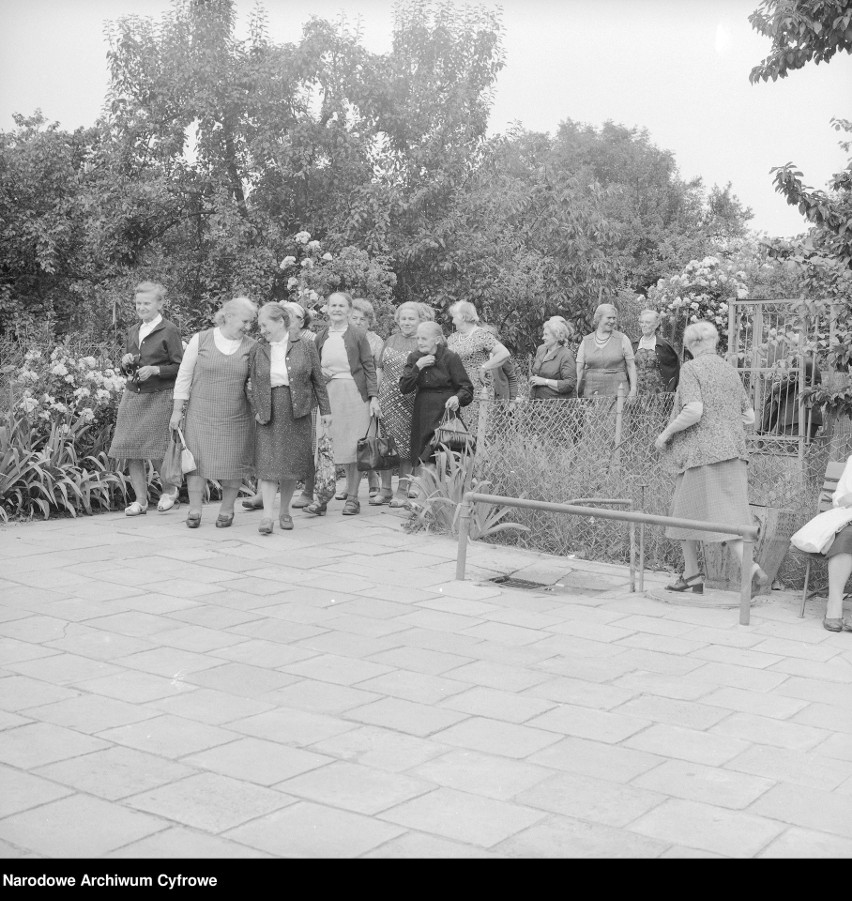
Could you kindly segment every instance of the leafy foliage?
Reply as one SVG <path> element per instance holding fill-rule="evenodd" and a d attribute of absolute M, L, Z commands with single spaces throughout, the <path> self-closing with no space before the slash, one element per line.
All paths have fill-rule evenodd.
<path fill-rule="evenodd" d="M 852 52 L 852 3 L 848 0 L 763 0 L 758 9 L 748 17 L 754 30 L 772 41 L 771 53 L 760 63 L 751 70 L 750 79 L 752 83 L 785 77 L 792 71 L 803 68 L 809 62 L 827 62 L 839 51 Z"/>

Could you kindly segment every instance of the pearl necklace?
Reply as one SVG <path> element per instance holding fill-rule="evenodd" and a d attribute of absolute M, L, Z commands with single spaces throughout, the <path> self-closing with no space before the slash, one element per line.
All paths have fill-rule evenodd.
<path fill-rule="evenodd" d="M 602 341 L 599 339 L 597 331 L 594 334 L 594 339 L 595 343 L 599 348 L 603 348 L 609 341 L 612 337 L 612 332 Z"/>

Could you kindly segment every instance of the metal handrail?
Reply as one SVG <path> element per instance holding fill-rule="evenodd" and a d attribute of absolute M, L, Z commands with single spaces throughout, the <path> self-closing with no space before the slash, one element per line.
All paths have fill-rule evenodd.
<path fill-rule="evenodd" d="M 590 516 L 634 523 L 670 526 L 712 532 L 718 532 L 739 536 L 743 541 L 743 556 L 742 560 L 739 623 L 748 626 L 750 618 L 751 582 L 754 542 L 760 533 L 755 525 L 732 526 L 728 524 L 685 519 L 633 511 L 623 511 L 486 494 L 469 491 L 464 494 L 459 511 L 459 533 L 456 575 L 457 580 L 465 580 L 467 547 L 472 506 L 477 502 L 585 516 Z"/>

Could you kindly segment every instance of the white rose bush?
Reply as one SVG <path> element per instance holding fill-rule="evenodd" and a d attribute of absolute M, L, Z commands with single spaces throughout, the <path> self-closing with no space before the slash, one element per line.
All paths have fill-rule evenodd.
<path fill-rule="evenodd" d="M 108 509 L 126 501 L 128 484 L 125 476 L 117 470 L 105 454 L 111 439 L 118 404 L 124 389 L 125 379 L 109 359 L 75 355 L 65 344 L 50 349 L 32 348 L 25 353 L 21 364 L 8 371 L 9 402 L 7 411 L 0 417 L 0 520 L 8 520 L 10 516 L 26 518 L 38 515 L 92 513 L 94 508 Z"/>

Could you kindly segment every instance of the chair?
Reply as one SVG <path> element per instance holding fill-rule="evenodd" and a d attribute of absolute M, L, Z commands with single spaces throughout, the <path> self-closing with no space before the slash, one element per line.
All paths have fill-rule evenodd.
<path fill-rule="evenodd" d="M 822 513 L 832 508 L 832 497 L 845 467 L 846 461 L 830 462 L 827 465 L 823 485 L 818 496 L 817 513 Z M 811 566 L 813 559 L 823 557 L 822 554 L 808 553 L 807 561 L 800 617 L 804 617 L 806 602 L 809 596 L 808 588 Z M 821 588 L 810 592 L 810 595 L 816 595 Z"/>

